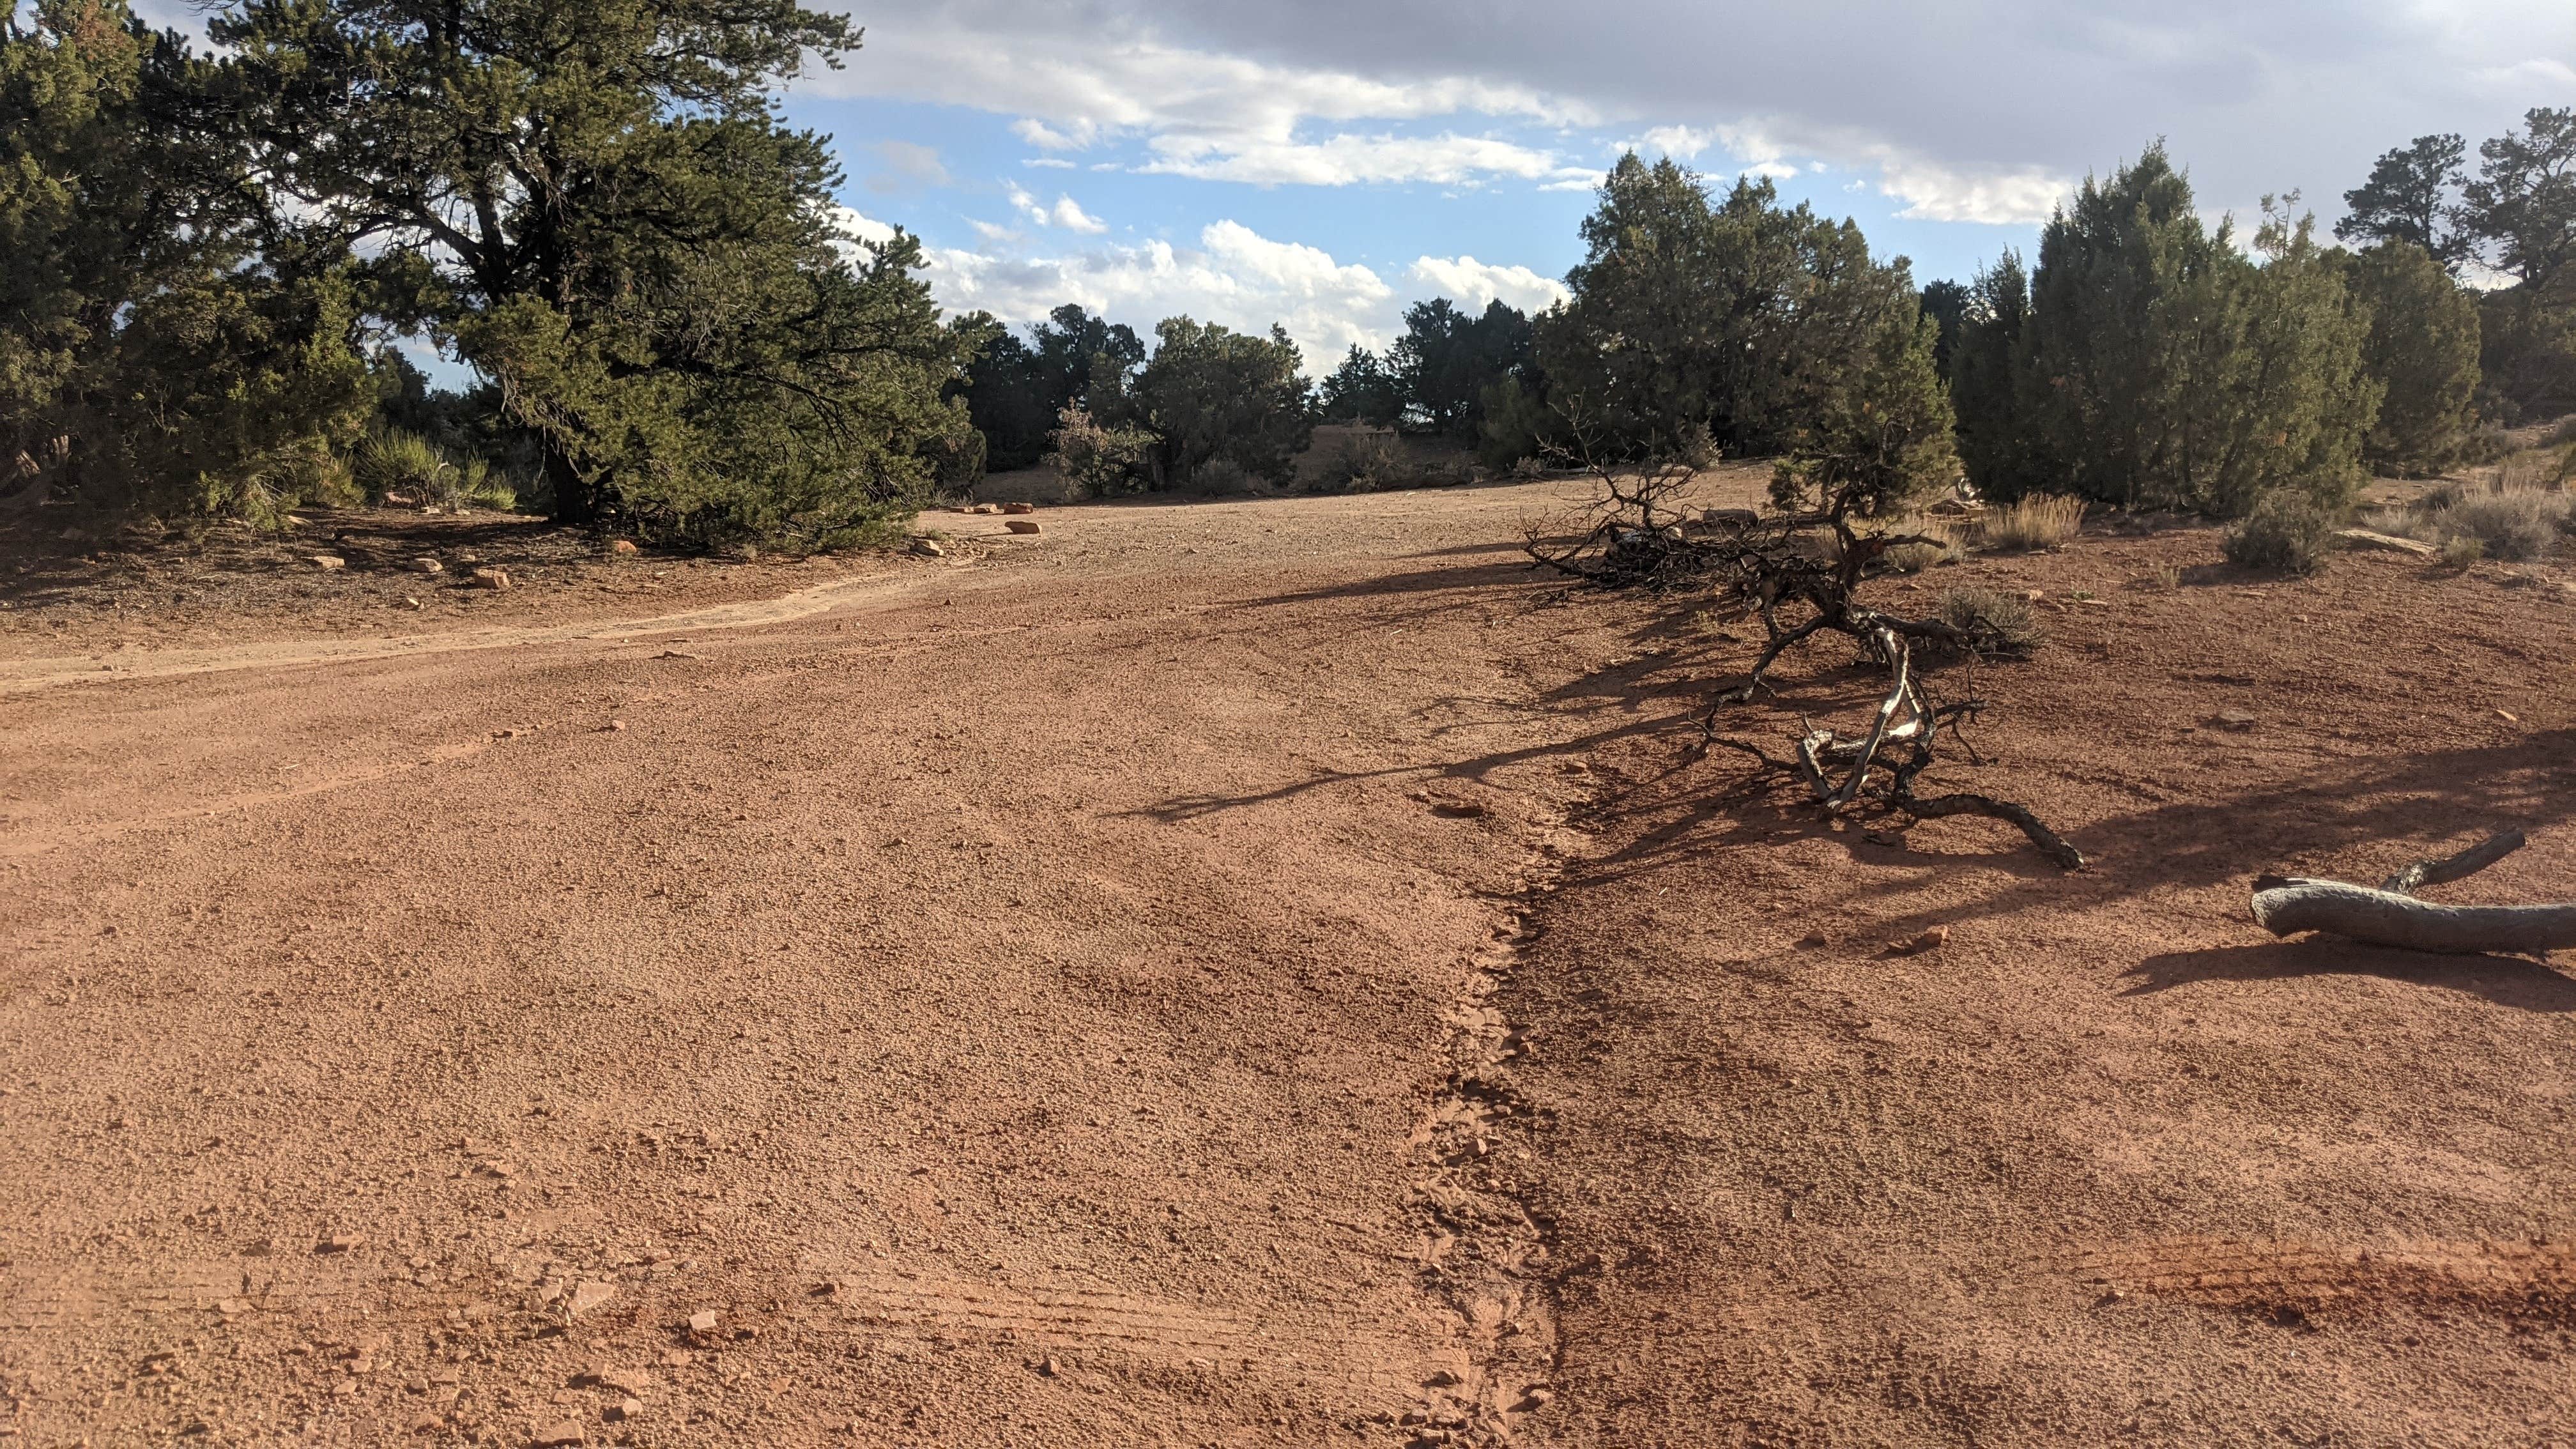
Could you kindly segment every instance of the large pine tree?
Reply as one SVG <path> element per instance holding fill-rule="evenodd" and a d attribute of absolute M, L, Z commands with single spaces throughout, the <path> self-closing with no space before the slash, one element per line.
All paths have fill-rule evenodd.
<path fill-rule="evenodd" d="M 779 123 L 774 93 L 815 54 L 833 64 L 860 39 L 846 19 L 774 0 L 249 0 L 214 21 L 258 168 L 292 197 L 305 235 L 368 255 L 374 302 L 395 325 L 425 329 L 499 386 L 509 422 L 538 457 L 555 513 L 698 537 L 784 529 L 820 539 L 846 533 L 920 497 L 944 468 L 971 468 L 979 455 L 961 403 L 944 396 L 979 337 L 939 326 L 910 237 L 862 246 L 842 227 L 826 139 Z"/>

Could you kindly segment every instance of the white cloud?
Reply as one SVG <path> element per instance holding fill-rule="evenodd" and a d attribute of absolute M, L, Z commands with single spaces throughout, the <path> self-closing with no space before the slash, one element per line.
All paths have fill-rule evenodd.
<path fill-rule="evenodd" d="M 1108 230 L 1107 224 L 1084 211 L 1070 196 L 1063 195 L 1051 206 L 1038 200 L 1033 194 L 1015 183 L 1006 183 L 1006 193 L 1011 204 L 1022 216 L 1036 225 L 1057 227 L 1083 234 L 1101 234 Z"/>
<path fill-rule="evenodd" d="M 1539 312 L 1571 295 L 1561 282 L 1521 266 L 1484 264 L 1469 254 L 1454 258 L 1420 257 L 1407 274 L 1411 280 L 1434 295 L 1449 297 L 1474 310 L 1496 298 L 1527 313 Z"/>
<path fill-rule="evenodd" d="M 952 181 L 935 147 L 902 141 L 882 141 L 870 148 L 884 164 L 884 169 L 870 176 L 867 183 L 873 191 L 896 191 L 912 186 L 946 186 Z"/>
<path fill-rule="evenodd" d="M 987 243 L 1019 240 L 1022 234 L 1011 228 L 983 220 L 969 218 L 969 225 Z"/>
<path fill-rule="evenodd" d="M 1088 214 L 1070 196 L 1060 196 L 1057 203 L 1047 214 L 1055 225 L 1083 234 L 1101 234 L 1108 230 L 1107 224 Z"/>
<path fill-rule="evenodd" d="M 859 240 L 880 244 L 890 241 L 896 234 L 896 228 L 868 217 L 846 206 L 836 206 L 834 210 L 834 219 L 840 231 Z"/>
<path fill-rule="evenodd" d="M 1075 163 L 1066 159 L 1054 157 L 1024 158 L 1020 164 L 1026 167 L 1075 170 Z"/>
<path fill-rule="evenodd" d="M 1183 248 L 1161 240 L 1049 257 L 1027 257 L 954 249 L 928 251 L 928 277 L 941 304 L 956 311 L 983 309 L 1010 323 L 1038 321 L 1068 300 L 1146 331 L 1161 318 L 1183 314 L 1246 331 L 1263 331 L 1278 322 L 1300 343 L 1311 369 L 1328 366 L 1350 345 L 1382 346 L 1391 333 L 1395 291 L 1365 265 L 1341 263 L 1319 248 L 1267 238 L 1229 219 L 1204 227 L 1195 247 Z"/>

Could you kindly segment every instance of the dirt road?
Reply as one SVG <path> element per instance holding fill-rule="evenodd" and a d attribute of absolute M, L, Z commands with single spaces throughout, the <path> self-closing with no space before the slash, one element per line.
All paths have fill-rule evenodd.
<path fill-rule="evenodd" d="M 1366 497 L 1048 510 L 1043 540 L 648 608 L 574 592 L 518 613 L 136 649 L 21 630 L 0 653 L 0 1424 L 24 1443 L 1242 1444 L 2576 1443 L 2576 1175 L 2568 1149 L 2576 984 L 2546 965 L 2265 945 L 2242 918 L 2243 877 L 2283 865 L 2354 874 L 2488 824 L 2526 824 L 2535 845 L 2454 899 L 2566 891 L 2572 686 L 2531 641 L 2566 635 L 2562 594 L 2375 559 L 2258 592 L 2213 573 L 2206 531 L 2112 540 L 1960 572 L 2062 594 L 2187 564 L 2185 589 L 2060 613 L 2050 651 L 2002 678 L 1985 787 L 2039 804 L 2105 864 L 2070 880 L 1976 822 L 1929 824 L 1886 846 L 1779 811 L 1680 729 L 1742 641 L 1644 602 L 1569 596 L 1519 566 L 1516 527 L 1564 484 Z M 1840 659 L 1786 673 L 1783 711 L 1820 706 Z M 1953 945 L 1895 962 L 1880 947 L 1936 921 Z M 2250 699 L 2255 730 L 2207 732 L 2214 703 Z M 2291 613 L 2344 621 L 2262 637 Z"/>

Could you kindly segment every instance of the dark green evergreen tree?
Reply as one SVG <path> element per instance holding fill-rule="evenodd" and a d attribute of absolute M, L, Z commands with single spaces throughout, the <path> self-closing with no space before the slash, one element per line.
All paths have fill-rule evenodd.
<path fill-rule="evenodd" d="M 2474 255 L 2476 240 L 2462 224 L 2462 208 L 2456 196 L 2465 182 L 2465 140 L 2455 133 L 2417 137 L 2411 145 L 2383 153 L 2362 185 L 2343 193 L 2348 213 L 2334 228 L 2339 239 L 2361 245 L 2390 241 L 2412 244 L 2456 274 L 2460 265 Z"/>
<path fill-rule="evenodd" d="M 2360 370 L 2365 321 L 2303 219 L 2270 209 L 2256 239 L 2261 265 L 2237 249 L 2231 224 L 2209 230 L 2199 219 L 2187 180 L 2156 145 L 2106 181 L 2091 179 L 2044 230 L 2018 352 L 2011 418 L 2000 422 L 1981 408 L 1976 428 L 2017 432 L 2019 455 L 1971 445 L 1972 479 L 1998 495 L 2041 484 L 2116 504 L 2188 508 L 2234 516 L 2284 486 L 2339 504 L 2357 478 L 2359 445 L 2376 412 L 2378 388 Z"/>
<path fill-rule="evenodd" d="M 1156 327 L 1157 346 L 1120 410 L 1105 414 L 1112 423 L 1131 422 L 1148 427 L 1156 437 L 1156 484 L 1168 488 L 1189 487 L 1211 463 L 1227 463 L 1250 475 L 1280 481 L 1292 476 L 1294 455 L 1305 448 L 1314 424 L 1297 347 L 1276 325 L 1267 336 L 1240 333 L 1185 317 L 1168 318 Z"/>
<path fill-rule="evenodd" d="M 962 402 L 943 396 L 981 337 L 939 325 L 910 236 L 862 245 L 843 229 L 831 200 L 838 178 L 822 137 L 779 124 L 775 91 L 814 55 L 833 65 L 859 41 L 847 19 L 776 0 L 249 0 L 213 22 L 258 174 L 278 178 L 303 237 L 370 255 L 374 303 L 396 325 L 423 328 L 498 385 L 508 420 L 536 454 L 557 517 L 619 523 L 702 540 L 751 531 L 825 540 L 867 530 L 981 465 Z"/>
<path fill-rule="evenodd" d="M 2456 462 L 2476 423 L 2475 400 L 2480 381 L 2480 317 L 2475 295 L 2455 281 L 2439 262 L 2412 242 L 2387 240 L 2345 259 L 2346 282 L 2370 323 L 2363 351 L 2364 372 L 2384 390 L 2377 418 L 2364 441 L 2364 458 L 2377 468 L 2407 476 L 2433 476 Z"/>
<path fill-rule="evenodd" d="M 2028 278 L 2019 254 L 2008 250 L 1997 262 L 1979 272 L 1968 289 L 1951 360 L 1951 392 L 1956 422 L 1956 447 L 1966 474 L 1986 496 L 2006 501 L 2049 488 L 2051 480 L 2036 469 L 2022 423 L 2021 388 L 2023 336 L 2030 309 Z"/>
<path fill-rule="evenodd" d="M 1567 277 L 1574 298 L 1541 326 L 1535 358 L 1547 375 L 1551 401 L 1588 438 L 1629 453 L 1691 453 L 1709 445 L 1747 453 L 1786 452 L 1882 357 L 1890 328 L 1912 330 L 1922 306 L 1905 264 L 1876 262 L 1856 224 L 1819 219 L 1806 205 L 1784 210 L 1770 181 L 1742 180 L 1715 205 L 1698 177 L 1667 159 L 1648 166 L 1631 153 L 1615 166 L 1583 228 L 1587 257 Z"/>
<path fill-rule="evenodd" d="M 266 232 L 267 199 L 221 124 L 214 69 L 173 34 L 152 32 L 119 0 L 41 0 L 30 13 L 0 16 L 0 492 L 48 486 L 101 506 L 169 511 L 258 511 L 346 489 L 331 449 L 357 437 L 372 391 L 361 352 L 359 316 L 335 250 L 303 248 Z"/>
<path fill-rule="evenodd" d="M 1324 378 L 1319 387 L 1319 411 L 1323 420 L 1391 427 L 1403 416 L 1405 404 L 1401 382 L 1390 370 L 1386 362 L 1365 348 L 1353 343 L 1340 364 Z"/>

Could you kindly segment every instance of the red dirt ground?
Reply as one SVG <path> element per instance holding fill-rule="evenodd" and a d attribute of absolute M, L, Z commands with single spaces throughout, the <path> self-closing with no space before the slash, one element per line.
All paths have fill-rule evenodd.
<path fill-rule="evenodd" d="M 1825 827 L 1694 745 L 1708 683 L 1747 662 L 1747 630 L 1651 601 L 1575 593 L 1520 567 L 1517 528 L 1572 484 L 1358 497 L 1045 509 L 1039 539 L 924 559 L 701 565 L 591 558 L 559 536 L 490 524 L 472 546 L 533 576 L 502 595 L 388 604 L 410 535 L 325 580 L 278 554 L 45 564 L 0 598 L 0 1425 L 25 1443 L 1231 1444 L 2576 1444 L 2575 980 L 2546 963 L 2271 942 L 2246 917 L 2249 877 L 2280 868 L 2361 878 L 2512 823 L 2533 845 L 2444 899 L 2566 897 L 2576 694 L 2563 663 L 2576 604 L 2553 574 L 2354 555 L 2307 583 L 2237 576 L 2206 529 L 2096 529 L 2061 554 L 1974 562 L 1883 587 L 1902 600 L 1970 580 L 2040 590 L 2053 641 L 2031 663 L 1979 669 L 1987 766 L 1943 766 L 1948 783 L 2030 802 L 2099 861 L 2066 877 L 1987 822 L 1937 821 L 1880 841 Z M 1766 741 L 1855 701 L 1848 659 L 1819 648 L 1728 726 Z M 146 623 L 125 600 L 194 568 L 200 618 Z M 1947 945 L 1898 959 L 1883 948 L 1939 923 Z"/>

